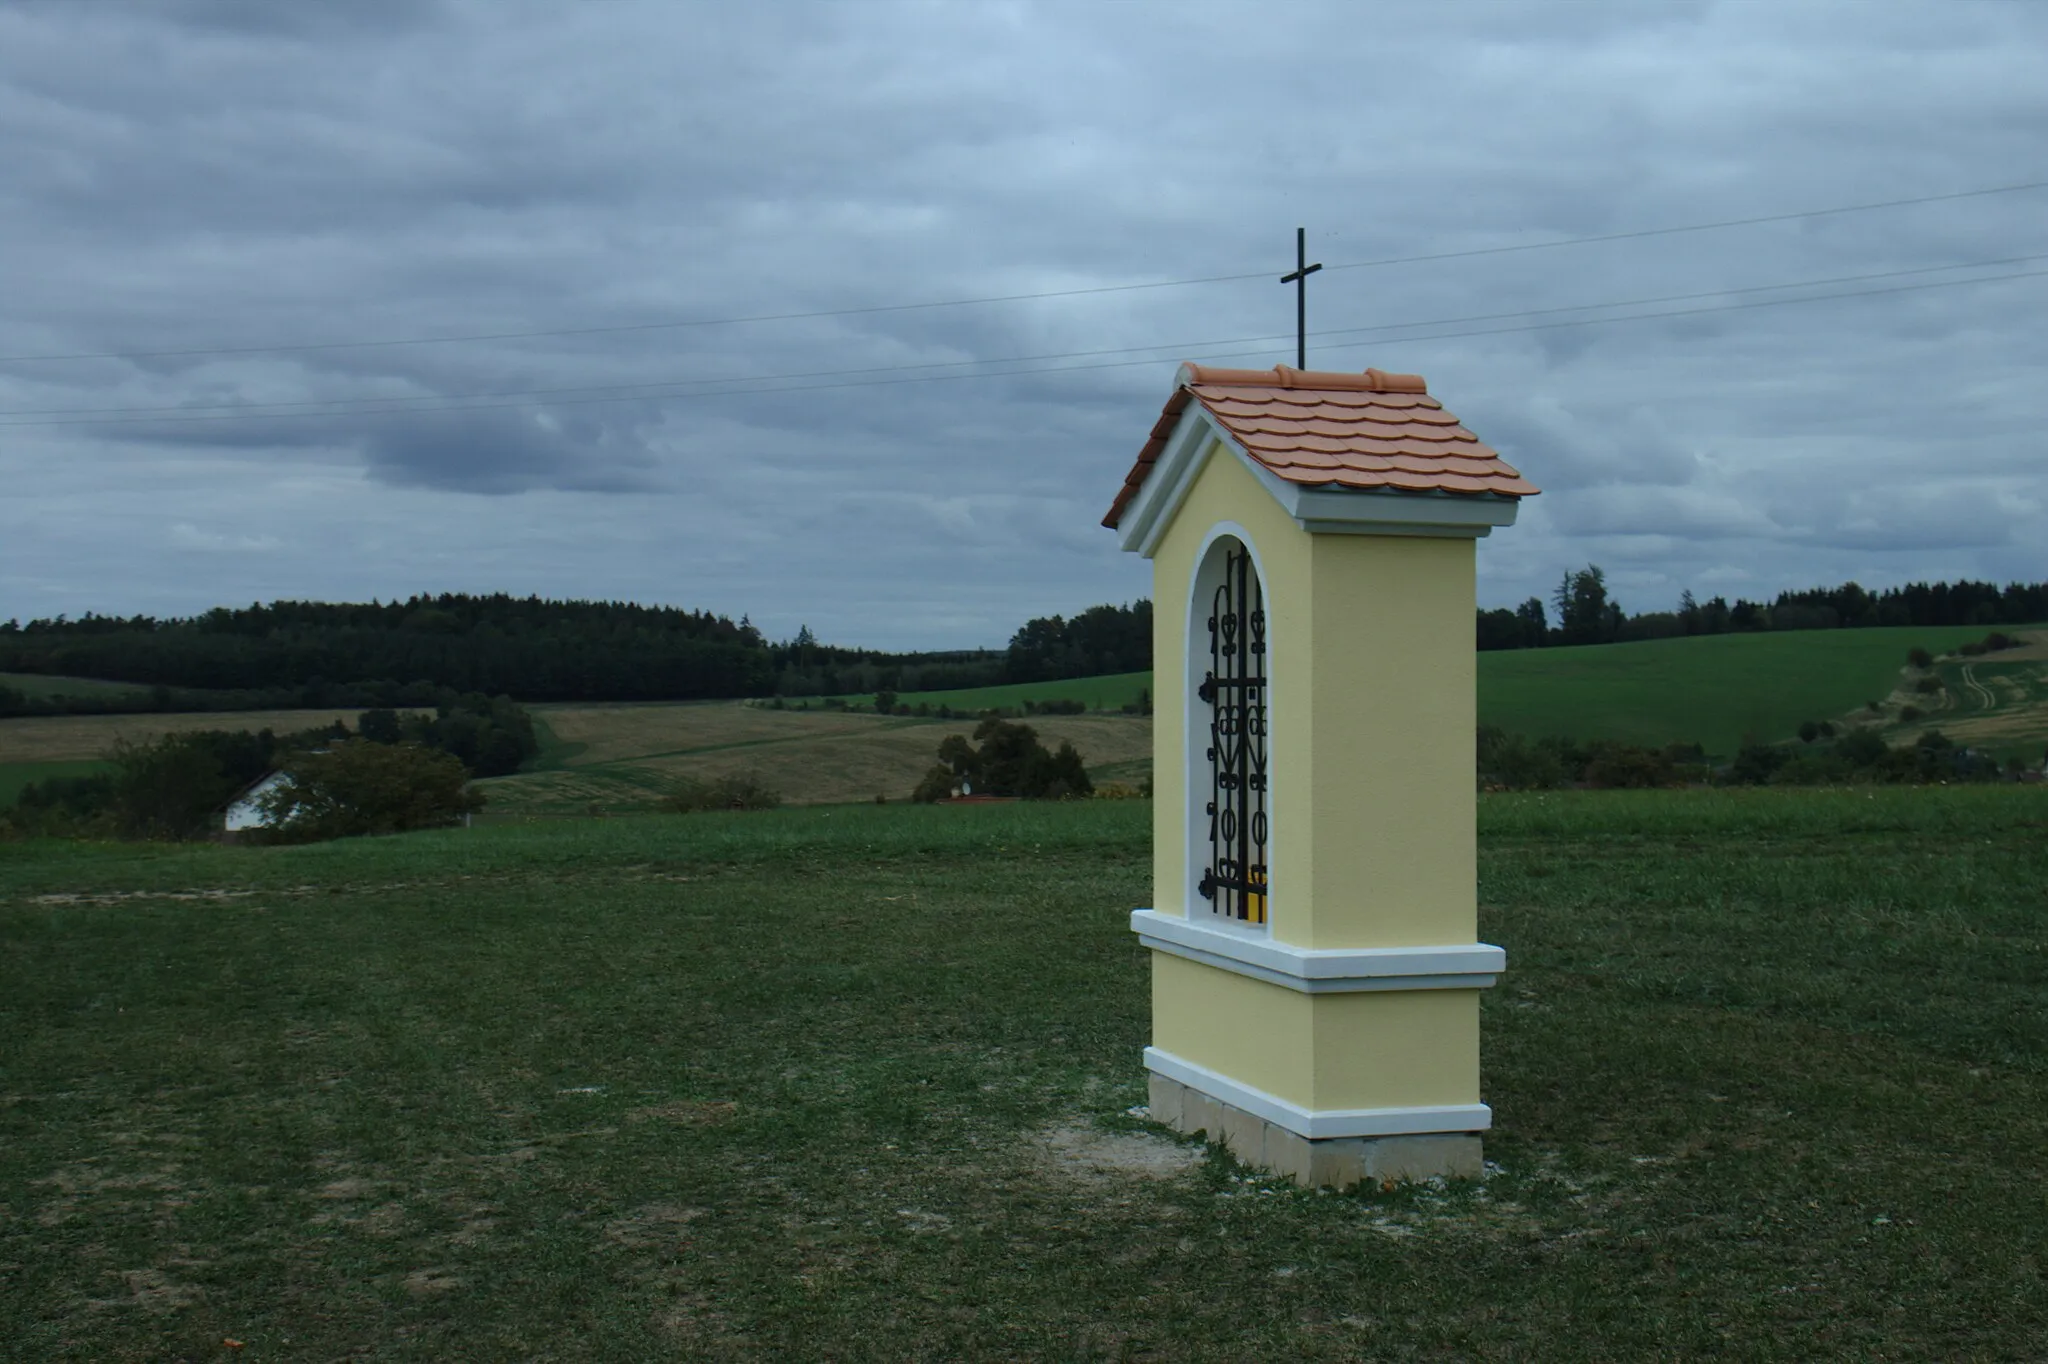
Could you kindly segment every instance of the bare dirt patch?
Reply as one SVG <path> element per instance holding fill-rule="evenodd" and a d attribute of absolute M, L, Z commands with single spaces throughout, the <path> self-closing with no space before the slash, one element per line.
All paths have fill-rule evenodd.
<path fill-rule="evenodd" d="M 115 1296 L 87 1300 L 91 1307 L 102 1309 L 131 1308 L 154 1314 L 166 1313 L 192 1305 L 204 1297 L 203 1290 L 195 1285 L 177 1281 L 157 1268 L 141 1268 L 119 1271 L 123 1291 Z"/>
<path fill-rule="evenodd" d="M 408 1273 L 403 1282 L 405 1290 L 412 1296 L 418 1298 L 436 1296 L 463 1287 L 466 1281 L 459 1276 L 447 1270 L 438 1268 L 421 1268 Z"/>
<path fill-rule="evenodd" d="M 737 1103 L 729 1101 L 680 1101 L 634 1109 L 626 1115 L 629 1122 L 642 1122 L 655 1121 L 674 1125 L 699 1126 L 716 1124 L 730 1120 L 738 1111 Z"/>
<path fill-rule="evenodd" d="M 1106 1133 L 1079 1123 L 1065 1123 L 1042 1129 L 1028 1140 L 1036 1158 L 1042 1164 L 1067 1177 L 1096 1181 L 1121 1177 L 1160 1180 L 1175 1178 L 1202 1163 L 1206 1156 L 1202 1147 L 1182 1144 L 1160 1136 L 1138 1133 Z"/>

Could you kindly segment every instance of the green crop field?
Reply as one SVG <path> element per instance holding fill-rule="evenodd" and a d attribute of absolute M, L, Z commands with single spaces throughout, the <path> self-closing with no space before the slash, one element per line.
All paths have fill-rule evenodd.
<path fill-rule="evenodd" d="M 115 695 L 144 693 L 149 689 L 139 684 L 97 679 L 0 672 L 0 686 L 34 698 L 46 698 L 63 695 L 99 698 Z"/>
<path fill-rule="evenodd" d="M 2048 788 L 1554 794 L 1481 800 L 1481 934 L 1510 955 L 1484 1006 L 1484 1094 L 1497 1113 L 1483 1181 L 1341 1194 L 1304 1192 L 1153 1128 L 1143 1116 L 1148 969 L 1125 918 L 1147 896 L 1149 804 L 806 809 L 761 815 L 573 820 L 291 848 L 15 844 L 0 859 L 0 1339 L 14 1359 L 1361 1359 L 2028 1359 L 2048 1336 L 2041 1215 L 2048 1202 L 2048 927 L 2033 889 L 2048 883 Z"/>
<path fill-rule="evenodd" d="M 1839 720 L 1875 701 L 1917 699 L 1895 696 L 1908 650 L 1918 646 L 1938 654 L 1984 636 L 1990 627 L 1917 627 L 1708 636 L 1588 647 L 1486 652 L 1478 655 L 1478 720 L 1532 737 L 1606 738 L 1657 747 L 1676 742 L 1699 742 L 1711 753 L 1730 756 L 1749 734 L 1769 743 L 1793 737 L 1804 720 Z M 1033 686 L 902 694 L 900 704 L 947 704 L 959 709 L 1074 697 L 1096 706 L 1117 707 L 1152 687 L 1152 673 L 1134 673 Z M 2048 707 L 2038 693 L 2048 686 L 2048 672 L 2034 664 L 2012 664 L 2034 682 L 2034 700 L 2027 701 L 2026 681 L 2006 689 L 2002 704 L 2034 710 L 2028 719 L 2009 715 L 1978 727 L 1999 740 L 2009 728 L 2022 738 L 2048 734 Z M 1923 727 L 1906 726 L 1889 737 L 1908 740 Z M 1921 705 L 1932 712 L 1945 704 L 1939 700 Z"/>
<path fill-rule="evenodd" d="M 1767 742 L 1790 738 L 1804 720 L 1835 720 L 1855 712 L 1872 700 L 1884 701 L 1898 687 L 1907 652 L 1916 646 L 1938 654 L 1987 634 L 1987 626 L 1793 632 L 1682 638 L 1617 645 L 1483 653 L 1479 657 L 1479 712 L 1481 721 L 1534 737 L 1555 734 L 1584 738 L 1609 738 L 1655 746 L 1673 742 L 1700 742 L 1710 753 L 1732 754 L 1748 734 Z"/>

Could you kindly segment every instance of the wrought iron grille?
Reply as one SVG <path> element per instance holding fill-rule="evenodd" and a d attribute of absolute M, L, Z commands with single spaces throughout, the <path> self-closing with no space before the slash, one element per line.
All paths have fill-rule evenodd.
<path fill-rule="evenodd" d="M 1210 824 L 1210 861 L 1197 889 L 1222 915 L 1253 924 L 1266 923 L 1268 884 L 1267 849 L 1268 829 L 1266 625 L 1261 584 L 1248 552 L 1241 547 L 1226 552 L 1224 579 L 1214 594 L 1209 618 L 1210 664 L 1197 695 L 1211 707 L 1209 760 L 1212 788 L 1207 808 Z"/>

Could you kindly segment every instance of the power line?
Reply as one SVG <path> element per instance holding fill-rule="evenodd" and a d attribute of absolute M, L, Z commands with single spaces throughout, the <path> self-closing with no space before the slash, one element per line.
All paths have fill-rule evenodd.
<path fill-rule="evenodd" d="M 913 371 L 1079 359 L 1157 351 L 1175 352 L 1285 340 L 1277 334 L 1016 356 L 746 376 L 504 390 L 458 394 L 391 395 L 246 403 L 192 404 L 127 407 L 0 410 L 0 419 L 18 417 L 120 418 L 162 416 L 183 417 L 215 412 L 237 415 L 294 415 L 289 409 L 334 408 L 341 410 L 296 415 L 341 416 L 358 412 L 379 413 L 442 410 L 433 406 L 398 406 L 394 404 L 440 404 L 514 398 L 549 399 L 574 394 L 634 394 L 717 385 L 782 383 L 789 380 L 902 374 Z M 1951 271 L 1986 269 L 2048 259 L 2048 255 L 2030 255 L 1999 259 L 1906 268 L 1898 270 L 1583 304 L 1315 331 L 1309 334 L 1325 339 L 1616 308 L 1633 307 L 1882 280 Z M 74 424 L 1 421 L 0 425 Z M 967 376 L 929 375 L 934 378 Z"/>
<path fill-rule="evenodd" d="M 292 353 L 628 333 L 818 319 L 1098 295 L 1264 279 L 1270 271 L 1253 272 L 968 298 L 729 317 L 601 326 L 370 340 L 35 355 L 0 356 L 0 364 Z M 1580 237 L 1332 264 L 1328 270 L 1349 270 L 1426 263 L 1717 230 L 1959 200 L 2048 188 L 2046 180 L 1882 201 Z"/>
<path fill-rule="evenodd" d="M 1437 333 L 1400 338 L 1410 343 L 1650 320 L 1885 295 L 2048 276 L 2048 269 L 1784 298 L 1610 317 L 1571 319 L 1514 326 Z M 1156 356 L 1140 359 L 963 373 L 848 378 L 825 383 L 784 384 L 773 387 L 711 389 L 666 395 L 684 399 L 758 395 L 955 380 L 1014 377 L 1102 370 L 1160 363 Z M 459 403 L 436 407 L 361 409 L 313 413 L 229 413 L 212 416 L 121 417 L 0 422 L 0 427 L 43 427 L 277 420 L 504 410 L 531 407 L 531 402 Z M 1187 343 L 1177 349 L 1185 351 L 1284 339 L 1271 337 Z M 555 399 L 551 406 L 585 405 L 635 400 L 628 396 Z M 1209 360 L 1251 358 L 1264 352 L 1240 351 L 1194 357 Z M 1360 328 L 1317 335 L 1349 335 L 1381 328 Z M 1354 349 L 1364 342 L 1340 343 L 1338 349 Z M 1156 346 L 1135 349 L 1162 350 L 1170 347 Z M 1077 358 L 1083 353 L 1047 358 Z M 1026 361 L 993 361 L 981 363 L 1022 363 Z M 1429 324 L 1391 324 L 1410 327 Z"/>

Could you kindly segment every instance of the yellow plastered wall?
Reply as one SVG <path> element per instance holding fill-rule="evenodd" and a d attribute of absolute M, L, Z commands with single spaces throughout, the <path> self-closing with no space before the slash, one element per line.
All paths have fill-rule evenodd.
<path fill-rule="evenodd" d="M 1470 539 L 1325 534 L 1313 536 L 1313 735 L 1306 770 L 1273 768 L 1276 787 L 1311 824 L 1312 865 L 1275 868 L 1275 905 L 1282 874 L 1305 889 L 1304 922 L 1289 939 L 1320 948 L 1440 945 L 1473 942 L 1476 934 L 1474 544 Z"/>
<path fill-rule="evenodd" d="M 1395 992 L 1332 993 L 1309 996 L 1315 1037 L 1312 1108 L 1322 1110 L 1388 1107 L 1469 1105 L 1479 1103 L 1479 1006 L 1477 990 L 1422 990 Z"/>
<path fill-rule="evenodd" d="M 1315 1096 L 1314 1018 L 1311 995 L 1167 954 L 1153 952 L 1153 1046 L 1302 1107 L 1312 1107 Z"/>
<path fill-rule="evenodd" d="M 1471 539 L 1309 533 L 1301 529 L 1234 453 L 1216 441 L 1154 555 L 1155 703 L 1154 908 L 1179 915 L 1189 909 L 1186 675 L 1190 589 L 1204 545 L 1219 522 L 1242 526 L 1261 568 L 1269 619 L 1272 932 L 1279 941 L 1317 948 L 1439 945 L 1472 942 L 1476 934 L 1474 746 L 1474 547 Z"/>
<path fill-rule="evenodd" d="M 1478 1102 L 1479 1009 L 1476 989 L 1308 994 L 1157 951 L 1153 955 L 1153 1044 L 1162 1050 L 1309 1110 L 1467 1105 Z"/>

